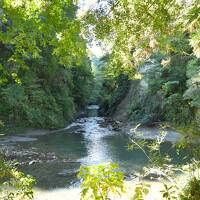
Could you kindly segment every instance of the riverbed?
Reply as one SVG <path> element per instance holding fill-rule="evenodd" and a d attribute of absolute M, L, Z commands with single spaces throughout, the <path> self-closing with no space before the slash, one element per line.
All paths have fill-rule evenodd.
<path fill-rule="evenodd" d="M 40 131 L 40 133 L 34 132 L 27 134 L 23 134 L 16 136 L 1 138 L 0 143 L 1 147 L 10 159 L 17 159 L 19 162 L 18 168 L 27 174 L 34 176 L 37 180 L 37 191 L 49 191 L 63 191 L 63 188 L 68 188 L 68 191 L 79 190 L 75 189 L 81 184 L 77 177 L 78 168 L 82 165 L 89 165 L 98 164 L 106 162 L 114 162 L 118 164 L 121 171 L 123 171 L 127 180 L 129 180 L 142 170 L 143 167 L 148 165 L 149 161 L 142 151 L 140 149 L 128 150 L 128 145 L 130 142 L 130 134 L 132 133 L 127 134 L 122 131 L 117 131 L 113 129 L 111 124 L 105 126 L 105 118 L 101 117 L 96 117 L 98 107 L 88 107 L 87 117 L 83 117 L 76 120 L 66 128 L 54 131 Z M 182 158 L 178 156 L 172 147 L 174 142 L 180 139 L 181 135 L 171 130 L 167 130 L 166 141 L 162 144 L 161 151 L 163 154 L 168 153 L 172 158 L 172 164 L 180 163 L 182 162 Z M 154 139 L 159 135 L 159 128 L 144 128 L 144 127 L 138 130 L 143 133 L 143 139 Z"/>

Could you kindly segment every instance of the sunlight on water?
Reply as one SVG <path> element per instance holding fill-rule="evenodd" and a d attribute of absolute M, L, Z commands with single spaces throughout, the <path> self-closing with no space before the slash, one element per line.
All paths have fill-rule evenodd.
<path fill-rule="evenodd" d="M 130 141 L 129 139 L 129 135 L 119 131 L 115 131 L 105 123 L 105 119 L 101 117 L 96 117 L 98 106 L 93 105 L 86 111 L 88 117 L 79 118 L 70 125 L 63 129 L 44 135 L 36 135 L 34 138 L 38 140 L 31 140 L 28 142 L 16 141 L 11 144 L 16 152 L 16 159 L 23 163 L 19 168 L 26 173 L 34 176 L 37 180 L 37 187 L 45 191 L 50 189 L 63 188 L 67 188 L 81 184 L 77 178 L 77 173 L 80 165 L 84 164 L 86 165 L 97 164 L 110 161 L 117 163 L 119 166 L 121 171 L 123 171 L 127 177 L 135 174 L 148 164 L 148 161 L 143 152 L 137 149 L 130 151 L 128 150 L 127 146 Z M 167 142 L 162 145 L 162 152 L 168 152 L 173 158 L 174 163 L 182 161 L 176 156 L 174 151 L 171 147 L 171 143 Z M 145 133 L 145 137 L 155 135 L 158 130 L 156 129 L 150 129 L 146 128 L 141 131 Z"/>
<path fill-rule="evenodd" d="M 90 117 L 88 118 L 84 118 L 81 120 L 85 121 L 84 124 L 84 128 L 83 126 L 84 134 L 83 132 L 84 137 L 87 142 L 87 147 L 88 153 L 87 157 L 79 159 L 83 164 L 88 164 L 88 165 L 92 164 L 96 164 L 104 162 L 109 161 L 112 159 L 107 150 L 108 149 L 108 145 L 107 144 L 103 139 L 104 137 L 109 135 L 113 135 L 115 133 L 112 131 L 110 131 L 106 128 L 100 127 L 99 122 L 103 122 L 104 120 L 103 118 L 97 117 Z"/>

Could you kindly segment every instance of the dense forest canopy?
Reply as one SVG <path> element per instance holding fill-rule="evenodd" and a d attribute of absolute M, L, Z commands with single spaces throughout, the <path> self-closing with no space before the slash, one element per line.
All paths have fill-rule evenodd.
<path fill-rule="evenodd" d="M 83 22 L 86 28 L 85 33 L 88 38 L 94 37 L 98 40 L 102 41 L 112 46 L 109 64 L 112 70 L 119 74 L 125 71 L 128 73 L 134 72 L 133 66 L 138 66 L 141 62 L 150 57 L 151 54 L 155 52 L 160 51 L 166 54 L 171 53 L 182 53 L 187 55 L 193 53 L 196 57 L 200 57 L 200 15 L 199 17 L 200 9 L 200 5 L 199 0 L 186 1 L 184 0 L 165 0 L 153 1 L 146 0 L 142 1 L 136 0 L 118 0 L 114 1 L 100 0 L 83 18 Z M 185 40 L 187 40 L 191 48 L 185 49 Z"/>
<path fill-rule="evenodd" d="M 20 68 L 28 69 L 28 64 L 25 62 L 31 59 L 41 58 L 42 49 L 47 46 L 51 47 L 51 54 L 58 58 L 59 63 L 65 66 L 69 67 L 77 64 L 81 64 L 83 58 L 86 54 L 86 43 L 80 36 L 80 22 L 74 17 L 77 9 L 73 1 L 23 1 L 22 0 L 14 1 L 5 0 L 0 2 L 1 12 L 0 11 L 1 27 L 1 32 L 0 37 L 2 45 L 8 45 L 7 49 L 11 51 L 11 53 L 7 55 L 7 65 L 11 65 L 14 74 Z M 5 70 L 9 67 L 2 65 L 1 68 Z"/>
<path fill-rule="evenodd" d="M 80 35 L 81 29 L 80 22 L 76 17 L 77 6 L 73 1 L 69 0 L 64 1 L 62 0 L 49 1 L 41 0 L 23 0 L 15 1 L 5 0 L 0 2 L 0 52 L 1 56 L 0 61 L 0 95 L 1 107 L 0 105 L 1 120 L 10 123 L 23 123 L 20 121 L 25 121 L 29 125 L 35 127 L 46 127 L 51 128 L 63 126 L 72 119 L 79 109 L 84 107 L 87 102 L 92 75 L 90 65 L 90 61 L 87 55 L 86 42 Z"/>

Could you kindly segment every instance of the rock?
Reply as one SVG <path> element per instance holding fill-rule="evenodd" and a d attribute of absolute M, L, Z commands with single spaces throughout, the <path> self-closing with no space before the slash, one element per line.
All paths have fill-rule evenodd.
<path fill-rule="evenodd" d="M 124 176 L 125 180 L 132 180 L 138 177 L 136 174 L 134 174 L 126 173 L 125 171 Z"/>
<path fill-rule="evenodd" d="M 104 128 L 108 127 L 109 130 L 120 131 L 122 130 L 122 124 L 123 126 L 122 122 L 113 120 L 112 118 L 105 118 L 105 120 L 101 122 L 100 121 L 100 126 Z"/>
<path fill-rule="evenodd" d="M 113 121 L 112 126 L 114 131 L 120 131 L 121 129 L 122 123 L 119 121 Z"/>
<path fill-rule="evenodd" d="M 77 129 L 79 130 L 76 130 L 72 133 L 78 134 L 86 132 L 82 129 Z"/>
<path fill-rule="evenodd" d="M 33 160 L 31 161 L 27 164 L 32 165 L 37 163 L 37 160 Z"/>
<path fill-rule="evenodd" d="M 110 125 L 108 125 L 108 130 L 111 131 L 113 130 L 113 127 Z"/>
<path fill-rule="evenodd" d="M 77 117 L 77 118 L 81 118 L 85 117 L 85 112 L 80 112 L 78 116 Z"/>
<path fill-rule="evenodd" d="M 142 178 L 145 180 L 154 180 L 155 181 L 160 179 L 161 178 L 165 178 L 166 177 L 163 172 L 155 169 L 153 169 L 151 170 L 145 174 Z"/>

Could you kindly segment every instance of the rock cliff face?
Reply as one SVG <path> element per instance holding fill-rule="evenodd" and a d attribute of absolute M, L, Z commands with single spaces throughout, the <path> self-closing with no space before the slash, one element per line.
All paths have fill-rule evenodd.
<path fill-rule="evenodd" d="M 139 90 L 141 86 L 140 85 L 141 80 L 132 80 L 130 86 L 129 90 L 127 94 L 123 100 L 118 104 L 116 109 L 113 115 L 113 119 L 116 120 L 123 121 L 123 122 L 127 121 L 127 120 L 129 116 L 129 112 L 132 102 L 139 98 Z"/>
<path fill-rule="evenodd" d="M 132 80 L 130 86 L 129 90 L 128 90 L 127 94 L 123 100 L 118 104 L 116 109 L 113 115 L 113 118 L 116 120 L 123 121 L 123 122 L 128 120 L 131 109 L 136 102 L 140 101 L 143 97 L 147 91 L 148 87 L 148 81 L 146 75 L 149 70 L 154 66 L 154 60 L 151 60 L 144 65 L 138 70 L 139 72 L 142 76 L 142 78 L 138 80 Z"/>

